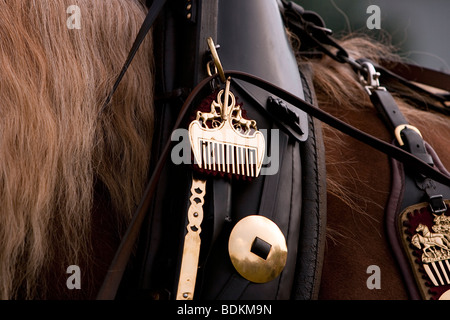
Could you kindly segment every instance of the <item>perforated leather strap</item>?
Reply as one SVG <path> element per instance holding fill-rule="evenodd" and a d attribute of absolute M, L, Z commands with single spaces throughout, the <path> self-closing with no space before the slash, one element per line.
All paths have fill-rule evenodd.
<path fill-rule="evenodd" d="M 373 90 L 370 97 L 372 102 L 382 116 L 386 125 L 391 131 L 393 133 L 397 130 L 399 133 L 397 137 L 401 139 L 401 145 L 403 149 L 409 152 L 429 165 L 433 165 L 433 161 L 431 157 L 427 152 L 424 143 L 424 141 L 418 131 L 413 130 L 411 125 L 408 122 L 390 93 L 385 90 Z"/>
<path fill-rule="evenodd" d="M 373 90 L 370 96 L 371 101 L 378 111 L 382 116 L 386 125 L 390 128 L 391 132 L 394 132 L 395 128 L 400 125 L 404 124 L 408 124 L 406 119 L 400 111 L 397 104 L 390 93 L 384 90 Z"/>

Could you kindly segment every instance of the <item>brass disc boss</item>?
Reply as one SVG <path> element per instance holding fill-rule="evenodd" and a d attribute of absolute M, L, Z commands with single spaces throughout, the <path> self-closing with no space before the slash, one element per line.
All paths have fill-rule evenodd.
<path fill-rule="evenodd" d="M 287 258 L 287 247 L 284 235 L 276 224 L 268 218 L 258 215 L 250 215 L 240 220 L 233 229 L 230 235 L 228 246 L 231 261 L 236 270 L 241 276 L 250 281 L 256 283 L 265 283 L 277 278 L 284 268 Z"/>

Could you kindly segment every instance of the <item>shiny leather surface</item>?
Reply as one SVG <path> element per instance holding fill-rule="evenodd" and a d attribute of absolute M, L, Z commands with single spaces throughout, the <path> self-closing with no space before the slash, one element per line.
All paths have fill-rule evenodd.
<path fill-rule="evenodd" d="M 275 118 L 267 107 L 268 93 L 247 83 L 233 82 L 231 89 L 243 104 L 249 118 L 257 121 L 258 129 L 266 129 L 268 155 L 278 156 L 279 167 L 275 174 L 261 176 L 251 182 L 208 179 L 206 190 L 202 228 L 202 241 L 195 299 L 315 299 L 320 278 L 324 231 L 326 218 L 324 160 L 320 126 L 303 112 L 290 105 L 290 109 L 298 115 L 301 132 L 290 124 Z M 205 40 L 207 36 L 217 37 L 216 44 L 220 45 L 219 54 L 225 69 L 236 69 L 255 74 L 294 93 L 310 102 L 314 101 L 309 81 L 299 70 L 287 38 L 276 0 L 210 0 L 198 2 L 197 22 L 183 20 L 174 8 L 174 1 L 166 10 L 155 28 L 155 38 L 160 46 L 156 53 L 157 91 L 163 97 L 180 88 L 191 87 L 204 77 L 205 60 L 209 57 Z M 192 169 L 188 165 L 176 166 L 168 160 L 135 256 L 121 291 L 129 296 L 172 299 L 176 288 L 184 235 Z M 265 284 L 250 283 L 238 275 L 230 261 L 227 246 L 230 233 L 237 221 L 251 214 L 264 215 L 276 223 L 285 236 L 288 249 L 287 265 L 279 277 Z M 161 145 L 169 138 L 174 119 L 183 97 L 176 96 L 158 102 L 157 107 L 154 155 L 157 160 Z M 207 13 L 218 9 L 217 28 L 208 29 L 216 20 Z M 266 163 L 267 168 L 274 163 Z"/>

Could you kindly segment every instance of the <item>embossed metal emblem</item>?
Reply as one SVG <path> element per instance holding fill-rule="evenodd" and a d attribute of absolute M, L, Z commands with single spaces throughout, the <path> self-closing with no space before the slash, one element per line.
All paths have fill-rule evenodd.
<path fill-rule="evenodd" d="M 428 203 L 421 203 L 407 208 L 399 215 L 399 227 L 401 231 L 402 241 L 414 275 L 422 296 L 424 299 L 448 299 L 450 294 L 450 214 L 448 211 L 437 214 L 430 210 Z M 449 201 L 445 200 L 448 208 Z"/>

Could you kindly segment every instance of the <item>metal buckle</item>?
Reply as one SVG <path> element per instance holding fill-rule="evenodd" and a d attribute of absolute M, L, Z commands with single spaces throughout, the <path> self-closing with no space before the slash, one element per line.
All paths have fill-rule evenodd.
<path fill-rule="evenodd" d="M 241 276 L 250 281 L 256 283 L 266 283 L 276 278 L 281 273 L 285 266 L 287 258 L 287 247 L 284 235 L 276 224 L 268 218 L 258 215 L 251 215 L 240 220 L 234 227 L 230 235 L 228 247 L 231 261 L 236 270 Z"/>
<path fill-rule="evenodd" d="M 403 146 L 404 144 L 403 140 L 401 136 L 401 132 L 405 129 L 409 129 L 413 130 L 420 135 L 421 138 L 423 138 L 421 132 L 414 126 L 407 124 L 403 124 L 397 126 L 394 131 L 395 136 L 400 146 Z"/>
<path fill-rule="evenodd" d="M 376 71 L 376 70 L 372 63 L 366 61 L 361 63 L 361 67 L 366 73 L 366 78 L 359 70 L 358 73 L 360 82 L 364 87 L 366 91 L 370 96 L 372 92 L 374 90 L 379 90 L 386 91 L 385 87 L 381 87 L 379 81 L 380 73 Z"/>
<path fill-rule="evenodd" d="M 430 196 L 429 199 L 429 206 L 432 212 L 432 213 L 437 214 L 443 213 L 447 211 L 447 206 L 445 202 L 443 200 L 443 196 L 441 195 L 437 195 L 433 196 Z"/>

